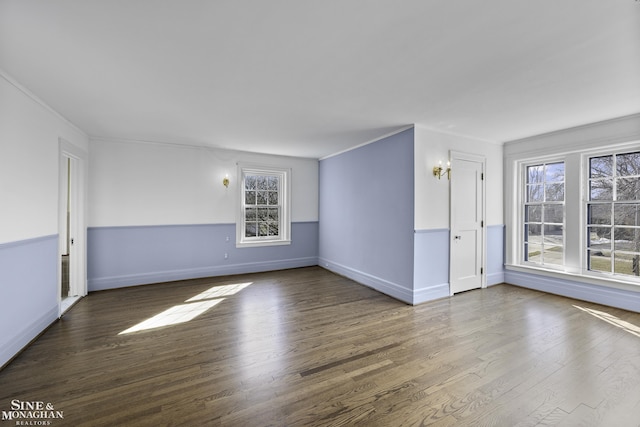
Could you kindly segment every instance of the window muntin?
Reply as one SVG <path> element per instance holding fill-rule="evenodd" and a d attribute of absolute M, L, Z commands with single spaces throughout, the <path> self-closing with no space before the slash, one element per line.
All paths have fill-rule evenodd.
<path fill-rule="evenodd" d="M 565 183 L 564 162 L 554 162 L 526 166 L 524 214 L 524 262 L 542 265 L 559 266 L 564 265 L 564 215 Z"/>
<path fill-rule="evenodd" d="M 640 152 L 633 152 L 590 157 L 588 162 L 589 174 L 589 182 L 587 210 L 587 243 L 586 254 L 588 270 L 614 275 L 633 276 L 640 276 Z"/>
<path fill-rule="evenodd" d="M 241 185 L 240 204 L 237 231 L 237 246 L 257 246 L 277 244 L 289 244 L 290 225 L 289 218 L 289 169 L 260 168 L 245 166 L 240 166 Z"/>

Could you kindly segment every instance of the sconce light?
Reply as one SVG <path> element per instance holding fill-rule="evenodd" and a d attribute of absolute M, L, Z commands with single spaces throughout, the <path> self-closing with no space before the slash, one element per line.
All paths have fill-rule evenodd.
<path fill-rule="evenodd" d="M 439 179 L 446 173 L 447 177 L 447 179 L 450 179 L 451 172 L 450 161 L 447 162 L 447 168 L 443 169 L 442 165 L 442 161 L 439 161 L 439 164 L 433 168 L 433 175 Z"/>
<path fill-rule="evenodd" d="M 225 175 L 225 176 L 222 181 L 223 185 L 228 188 L 230 182 L 228 176 L 229 175 Z"/>

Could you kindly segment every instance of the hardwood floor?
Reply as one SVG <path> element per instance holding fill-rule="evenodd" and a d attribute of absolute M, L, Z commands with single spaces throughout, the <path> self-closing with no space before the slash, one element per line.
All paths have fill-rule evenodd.
<path fill-rule="evenodd" d="M 461 426 L 640 426 L 640 314 L 505 285 L 470 292 L 412 307 L 322 269 L 315 267 L 267 273 L 176 282 L 93 293 L 75 306 L 0 373 L 0 411 L 10 411 L 12 400 L 50 402 L 65 418 L 50 421 L 53 426 L 262 426 L 351 425 L 374 426 L 452 425 Z M 171 321 L 182 322 L 150 329 L 146 328 Z M 4 420 L 0 427 L 17 424 Z M 140 330 L 124 333 L 137 325 Z"/>

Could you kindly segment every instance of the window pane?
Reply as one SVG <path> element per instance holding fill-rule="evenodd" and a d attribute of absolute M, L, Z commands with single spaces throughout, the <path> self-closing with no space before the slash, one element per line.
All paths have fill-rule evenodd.
<path fill-rule="evenodd" d="M 589 270 L 607 272 L 611 272 L 611 260 L 610 253 L 606 254 L 601 251 L 588 251 L 588 266 Z"/>
<path fill-rule="evenodd" d="M 525 211 L 525 222 L 542 222 L 542 209 L 541 205 L 529 205 L 531 206 L 526 206 Z"/>
<path fill-rule="evenodd" d="M 275 236 L 279 235 L 279 230 L 278 223 L 276 222 L 272 222 L 270 223 L 269 224 L 269 235 L 271 236 Z"/>
<path fill-rule="evenodd" d="M 552 246 L 559 245 L 563 244 L 563 225 L 554 225 L 544 224 L 544 238 L 545 246 L 552 245 Z"/>
<path fill-rule="evenodd" d="M 268 194 L 268 204 L 271 205 L 277 205 L 278 203 L 278 192 L 273 191 L 269 191 Z"/>
<path fill-rule="evenodd" d="M 611 250 L 611 227 L 588 227 L 589 239 L 589 248 L 596 250 Z"/>
<path fill-rule="evenodd" d="M 564 207 L 563 205 L 544 205 L 544 223 L 563 223 L 563 219 Z"/>
<path fill-rule="evenodd" d="M 259 237 L 263 237 L 268 236 L 268 232 L 269 228 L 267 223 L 259 223 L 258 226 L 258 235 Z"/>
<path fill-rule="evenodd" d="M 258 208 L 258 217 L 257 215 L 258 221 L 267 221 L 268 217 L 268 208 Z"/>
<path fill-rule="evenodd" d="M 560 163 L 547 164 L 545 170 L 545 178 L 547 183 L 554 182 L 564 182 L 564 163 Z"/>
<path fill-rule="evenodd" d="M 277 208 L 269 208 L 268 211 L 268 219 L 272 221 L 278 221 L 279 217 L 279 209 Z"/>
<path fill-rule="evenodd" d="M 267 189 L 271 191 L 278 191 L 279 187 L 279 181 L 278 177 L 277 177 L 272 176 L 268 177 Z"/>
<path fill-rule="evenodd" d="M 640 152 L 634 152 L 636 153 L 621 154 L 616 156 L 616 168 L 618 176 L 640 175 Z"/>
<path fill-rule="evenodd" d="M 527 261 L 541 263 L 543 258 L 541 257 L 542 251 L 542 245 L 537 243 L 531 243 L 526 246 L 527 251 L 524 259 Z"/>
<path fill-rule="evenodd" d="M 245 179 L 245 189 L 247 189 L 252 190 L 256 188 L 256 176 L 246 176 Z"/>
<path fill-rule="evenodd" d="M 256 192 L 254 191 L 246 191 L 245 194 L 245 204 L 248 205 L 255 205 L 256 203 Z"/>
<path fill-rule="evenodd" d="M 527 167 L 527 184 L 542 183 L 543 181 L 543 175 L 544 165 L 539 165 L 535 166 L 531 166 Z"/>
<path fill-rule="evenodd" d="M 257 192 L 256 203 L 259 205 L 266 205 L 267 203 L 267 192 L 265 191 L 259 191 Z"/>
<path fill-rule="evenodd" d="M 527 188 L 527 202 L 539 202 L 543 201 L 544 195 L 543 188 L 544 188 L 542 184 L 538 185 L 528 185 Z"/>
<path fill-rule="evenodd" d="M 588 224 L 611 224 L 611 204 L 593 204 L 588 206 L 588 218 L 587 220 Z"/>
<path fill-rule="evenodd" d="M 268 178 L 267 176 L 257 176 L 257 184 L 256 188 L 259 190 L 267 190 L 267 186 Z"/>
<path fill-rule="evenodd" d="M 614 253 L 614 274 L 620 274 L 638 276 L 639 274 L 638 255 L 626 254 L 622 254 Z"/>
<path fill-rule="evenodd" d="M 546 188 L 545 193 L 545 197 L 546 201 L 564 201 L 564 184 L 548 184 L 544 187 Z"/>
<path fill-rule="evenodd" d="M 255 221 L 257 218 L 257 209 L 255 208 L 245 208 L 245 215 L 246 221 Z"/>
<path fill-rule="evenodd" d="M 590 181 L 590 200 L 613 200 L 613 194 L 612 190 L 613 186 L 613 181 L 610 179 L 604 179 L 598 180 Z"/>
<path fill-rule="evenodd" d="M 601 157 L 595 157 L 590 159 L 590 178 L 596 178 L 611 177 L 613 174 L 613 156 L 605 156 Z"/>
<path fill-rule="evenodd" d="M 640 200 L 640 178 L 621 178 L 616 180 L 617 187 L 616 200 Z"/>
<path fill-rule="evenodd" d="M 530 224 L 525 227 L 525 234 L 526 232 L 525 240 L 531 244 L 535 243 L 536 244 L 542 244 L 542 226 L 538 224 Z"/>
<path fill-rule="evenodd" d="M 640 229 L 636 228 L 624 227 L 614 227 L 614 233 L 615 237 L 614 248 L 616 250 L 621 250 L 625 251 L 636 252 L 640 251 Z"/>
<path fill-rule="evenodd" d="M 542 263 L 542 245 L 539 243 L 530 243 L 524 246 L 526 250 L 525 255 L 525 261 L 536 262 L 539 264 Z"/>
<path fill-rule="evenodd" d="M 255 237 L 256 235 L 257 227 L 257 223 L 251 222 L 247 222 L 245 228 L 245 236 L 248 237 Z"/>
<path fill-rule="evenodd" d="M 640 226 L 640 204 L 616 204 L 614 208 L 615 216 L 615 223 L 619 225 L 629 225 Z"/>
<path fill-rule="evenodd" d="M 555 264 L 559 265 L 563 264 L 563 250 L 564 244 L 563 231 L 563 227 L 559 225 L 544 225 L 544 243 L 543 247 L 544 251 L 544 264 Z"/>

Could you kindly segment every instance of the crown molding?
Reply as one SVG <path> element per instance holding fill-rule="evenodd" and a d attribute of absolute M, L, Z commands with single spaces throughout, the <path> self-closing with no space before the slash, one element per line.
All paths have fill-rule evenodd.
<path fill-rule="evenodd" d="M 404 126 L 397 130 L 388 133 L 365 142 L 357 145 L 337 152 L 317 159 L 321 161 L 329 158 L 343 154 L 350 151 L 355 150 L 362 147 L 392 136 L 398 134 L 407 130 L 416 127 L 412 124 L 410 125 Z"/>
<path fill-rule="evenodd" d="M 27 88 L 21 84 L 2 69 L 0 69 L 0 77 L 1 77 L 36 103 L 46 110 L 58 119 L 89 140 L 89 135 L 83 130 L 58 112 Z"/>

